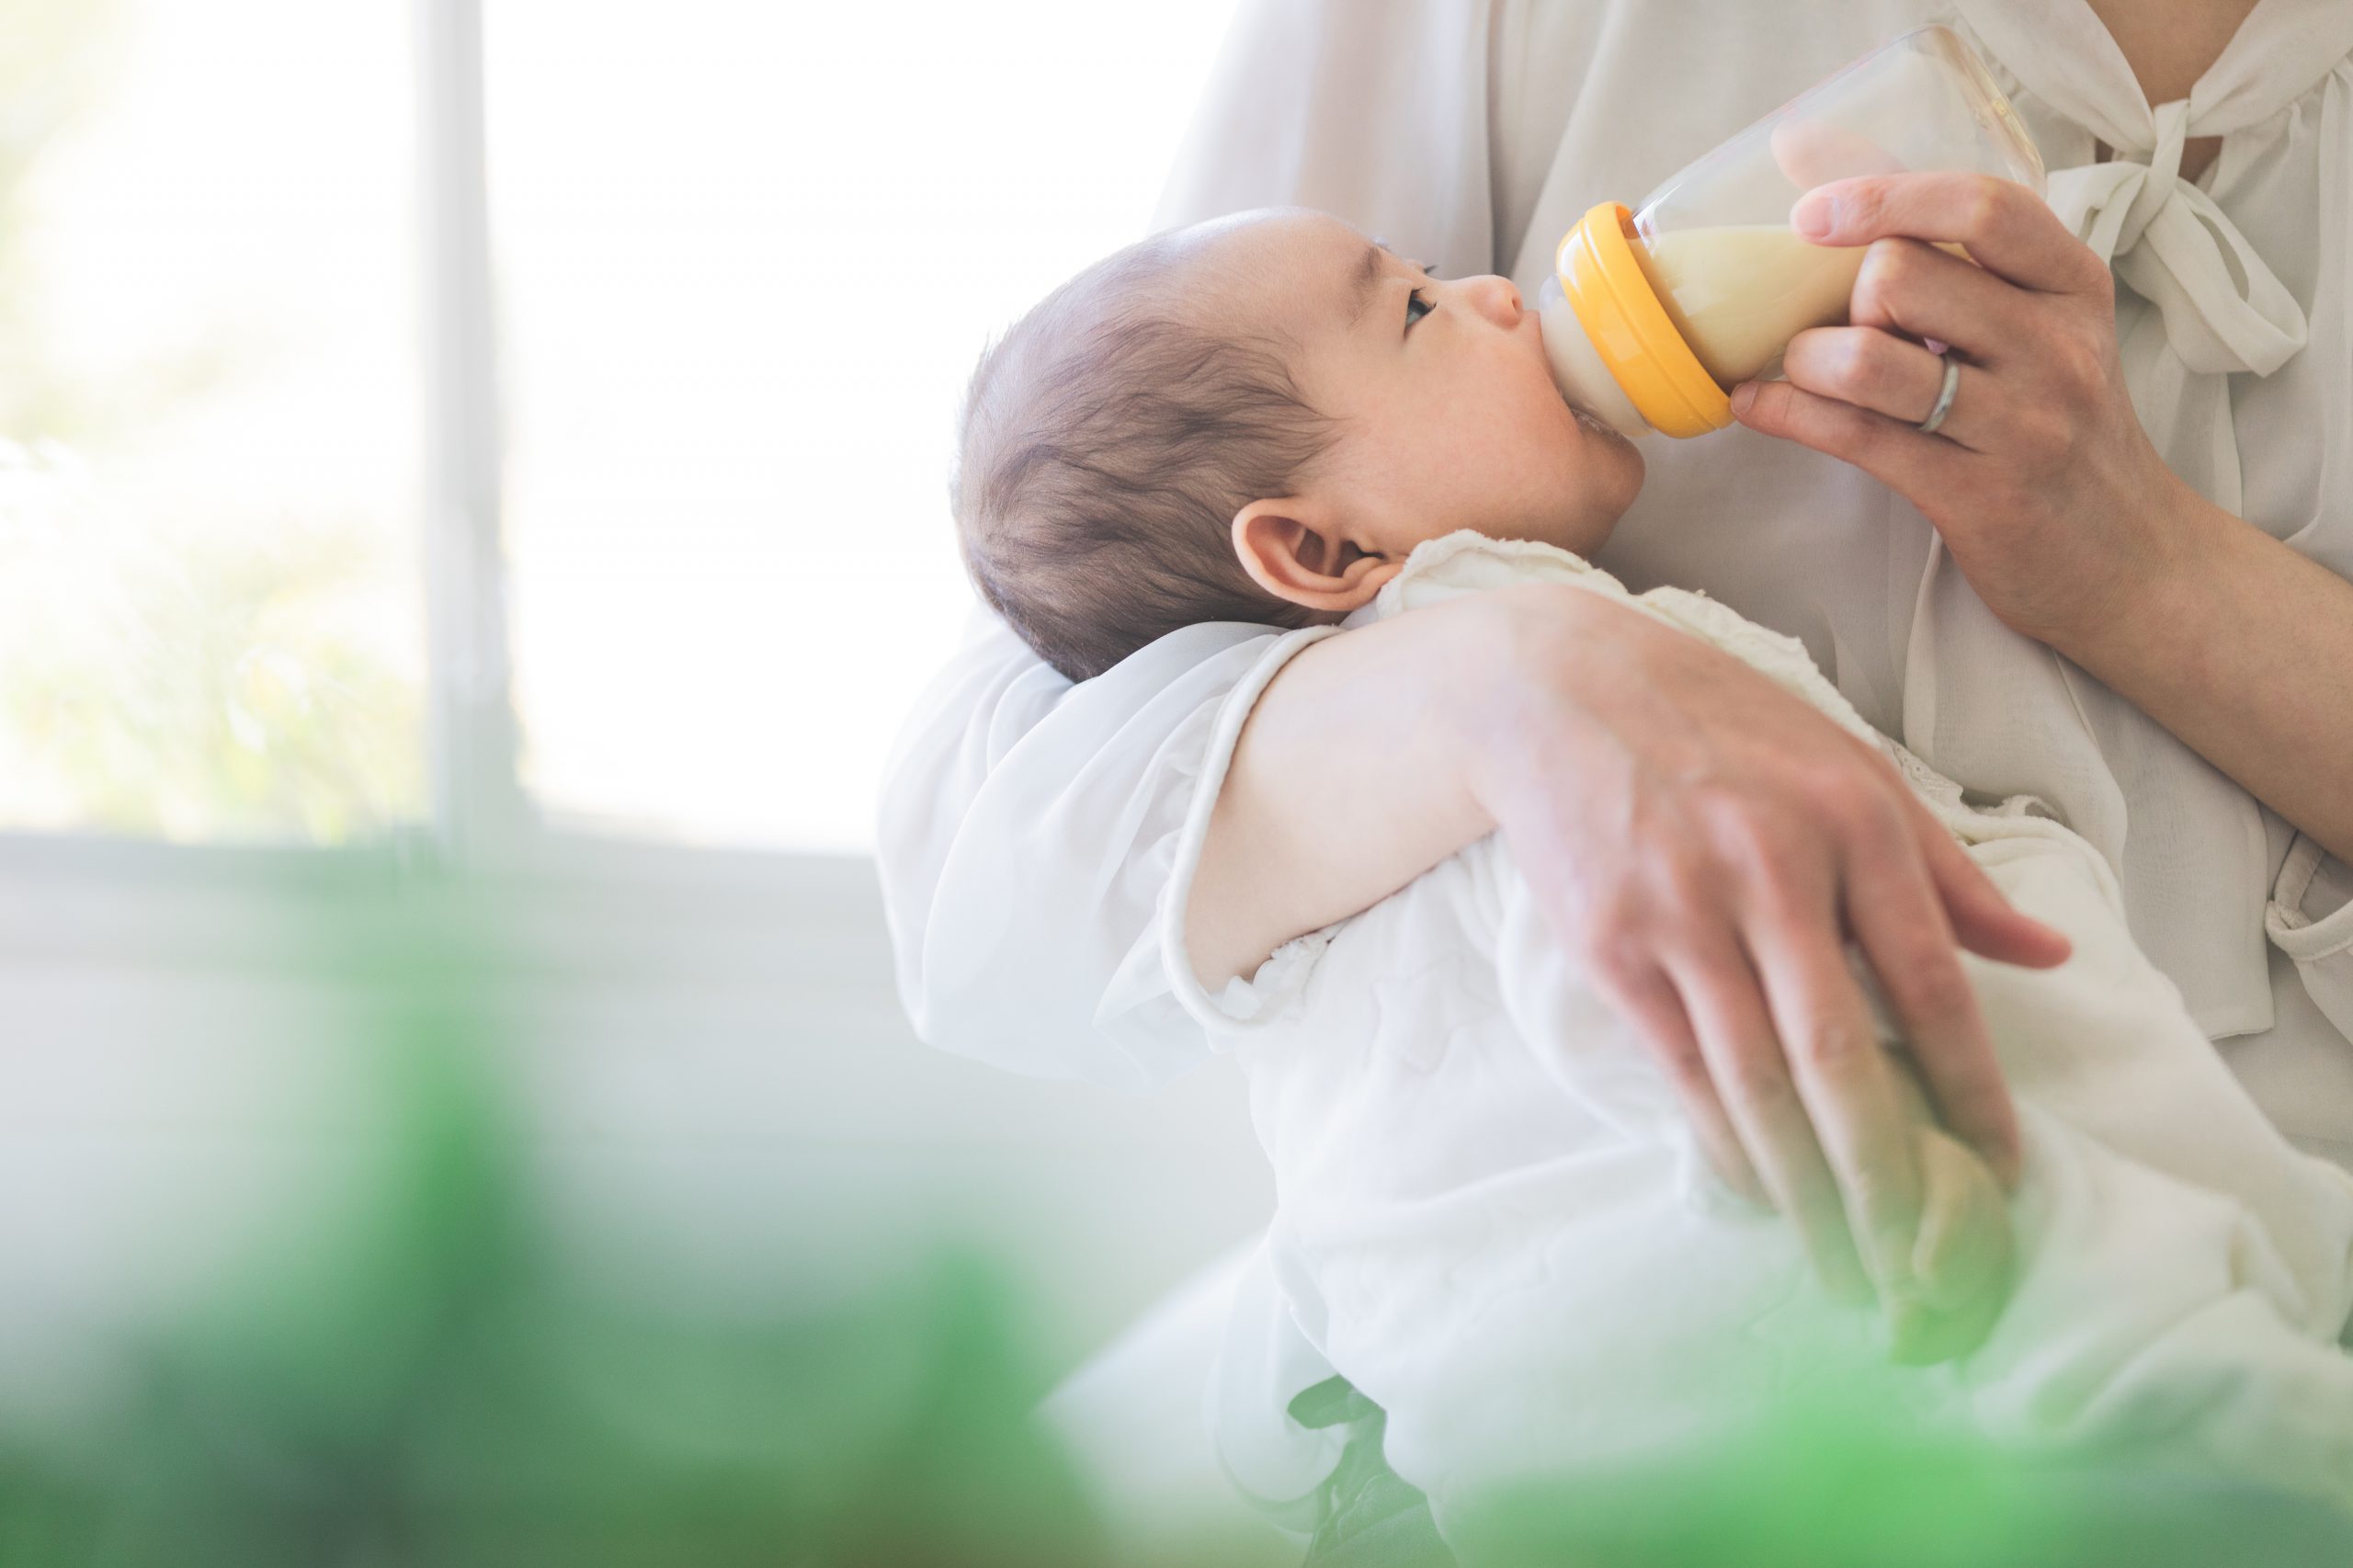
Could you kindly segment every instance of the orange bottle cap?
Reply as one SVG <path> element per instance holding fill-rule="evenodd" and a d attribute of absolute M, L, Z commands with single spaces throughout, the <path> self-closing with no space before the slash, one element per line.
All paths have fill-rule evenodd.
<path fill-rule="evenodd" d="M 1589 210 L 1562 243 L 1555 260 L 1562 289 L 1602 361 L 1644 420 L 1662 433 L 1678 438 L 1702 435 L 1733 422 L 1729 399 L 1686 341 L 1635 254 L 1631 211 L 1621 204 L 1607 201 Z"/>

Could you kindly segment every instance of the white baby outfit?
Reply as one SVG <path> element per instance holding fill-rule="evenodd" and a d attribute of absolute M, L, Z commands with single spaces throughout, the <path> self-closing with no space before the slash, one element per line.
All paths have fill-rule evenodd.
<path fill-rule="evenodd" d="M 1985 1346 L 1961 1364 L 1921 1370 L 1891 1366 L 1857 1310 L 1836 1307 L 1813 1281 L 1792 1228 L 1731 1198 L 1707 1171 L 1678 1104 L 1631 1029 L 1588 985 L 1495 835 L 1471 846 L 1366 912 L 1287 945 L 1198 1014 L 1247 1070 L 1256 1125 L 1277 1175 L 1279 1210 L 1267 1246 L 1284 1307 L 1329 1363 L 1388 1412 L 1388 1458 L 1400 1474 L 1430 1493 L 1439 1518 L 1483 1485 L 1704 1438 L 1774 1400 L 1815 1393 L 1862 1399 L 2016 1445 L 2128 1451 L 2353 1505 L 2353 1362 L 2336 1344 L 2353 1304 L 2353 1176 L 2290 1146 L 2234 1080 L 2171 985 L 2131 942 L 2113 872 L 2091 846 L 2020 798 L 1984 811 L 1904 748 L 1871 731 L 1793 641 L 1699 595 L 1666 586 L 1633 597 L 1608 574 L 1554 547 L 1460 534 L 1423 545 L 1357 621 L 1531 578 L 1569 584 L 1629 603 L 1747 662 L 1884 754 L 2017 908 L 2067 933 L 2075 952 L 2055 971 L 1964 960 L 2020 1111 L 2026 1165 L 2012 1209 L 2020 1259 L 2016 1294 Z"/>

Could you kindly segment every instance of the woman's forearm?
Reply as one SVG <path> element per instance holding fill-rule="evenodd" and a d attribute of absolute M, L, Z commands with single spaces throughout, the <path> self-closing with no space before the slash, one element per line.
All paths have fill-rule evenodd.
<path fill-rule="evenodd" d="M 2167 565 L 2123 607 L 2053 645 L 2121 694 L 2338 858 L 2353 862 L 2353 585 L 2228 512 L 2185 492 L 2185 519 Z"/>
<path fill-rule="evenodd" d="M 1466 597 L 1320 641 L 1301 653 L 1267 685 L 1242 732 L 1208 832 L 1186 915 L 1187 944 L 1199 980 L 1212 989 L 1254 969 L 1281 942 L 1363 910 L 1495 826 L 1473 791 L 1474 754 L 1493 713 L 1492 697 L 1541 627 L 1546 636 L 1574 627 L 1588 597 L 1567 590 L 1512 590 Z"/>

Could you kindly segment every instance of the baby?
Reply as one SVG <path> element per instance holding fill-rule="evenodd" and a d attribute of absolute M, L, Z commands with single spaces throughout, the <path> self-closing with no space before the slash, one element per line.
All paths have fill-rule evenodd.
<path fill-rule="evenodd" d="M 1333 218 L 1278 210 L 1157 235 L 1084 272 L 1037 306 L 984 359 L 972 384 L 954 490 L 960 540 L 978 589 L 1040 654 L 1074 680 L 1091 676 L 1166 632 L 1206 620 L 1355 625 L 1459 594 L 1544 579 L 1607 596 L 1739 656 L 1884 754 L 2017 907 L 2069 935 L 2075 956 L 2055 971 L 1964 961 L 2019 1107 L 2026 1163 L 2009 1203 L 1973 1154 L 1938 1130 L 1907 1073 L 1926 1198 L 1908 1288 L 1889 1292 L 1896 1360 L 1950 1365 L 1901 1369 L 1813 1278 L 1793 1229 L 1735 1200 L 1710 1176 L 1665 1079 L 1548 929 L 1498 837 L 1478 842 L 1362 914 L 1280 949 L 1250 982 L 1187 1003 L 1242 1059 L 1279 1197 L 1269 1244 L 1290 1312 L 1337 1370 L 1387 1410 L 1390 1462 L 1431 1495 L 1441 1524 L 1490 1487 L 1706 1437 L 1792 1393 L 1828 1392 L 2016 1441 L 2150 1452 L 2353 1506 L 2353 1365 L 2333 1345 L 2353 1306 L 2353 1176 L 2294 1152 L 2264 1119 L 2126 931 L 2111 871 L 2086 842 L 2017 801 L 1990 812 L 1860 720 L 1793 642 L 1672 587 L 1635 597 L 1589 563 L 1643 480 L 1634 447 L 1563 401 L 1551 380 L 1536 319 L 1506 278 L 1439 279 Z M 1169 903 L 1181 912 L 1216 779 L 1194 809 Z M 1172 971 L 1190 977 L 1178 919 L 1165 943 Z"/>
<path fill-rule="evenodd" d="M 1033 309 L 983 361 L 968 398 L 953 496 L 965 562 L 982 595 L 1044 659 L 1075 681 L 1097 674 L 1171 630 L 1220 619 L 1291 627 L 1336 620 L 1368 605 L 1417 544 L 1460 530 L 1545 542 L 1590 557 L 1640 490 L 1644 464 L 1631 442 L 1565 404 L 1550 379 L 1536 317 L 1501 277 L 1440 281 L 1338 221 L 1304 211 L 1230 219 L 1153 237 L 1088 269 Z"/>

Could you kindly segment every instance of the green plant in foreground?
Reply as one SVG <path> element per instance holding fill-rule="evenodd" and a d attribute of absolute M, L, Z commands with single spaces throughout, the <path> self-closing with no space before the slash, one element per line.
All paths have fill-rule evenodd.
<path fill-rule="evenodd" d="M 249 1272 L 196 1321 L 176 1326 L 132 1358 L 122 1396 L 96 1422 L 71 1432 L 0 1434 L 0 1565 L 102 1563 L 116 1568 L 316 1568 L 323 1564 L 582 1568 L 699 1564 L 1051 1564 L 1101 1560 L 1068 1468 L 1026 1419 L 1042 1381 L 1017 1353 L 1014 1308 L 996 1274 L 972 1256 L 937 1256 L 892 1283 L 827 1307 L 702 1313 L 624 1297 L 562 1261 L 527 1194 L 516 1140 L 487 1087 L 472 1019 L 443 999 L 408 1007 L 384 1060 L 405 1124 L 390 1159 L 295 1244 Z"/>
<path fill-rule="evenodd" d="M 1615 1568 L 2340 1568 L 2353 1562 L 2353 1522 L 2321 1506 L 2225 1486 L 2192 1476 L 2006 1455 L 1976 1442 L 1928 1438 L 1824 1405 L 1783 1412 L 1766 1430 L 1664 1463 L 1542 1488 L 1497 1502 L 1467 1544 L 1479 1563 Z"/>
<path fill-rule="evenodd" d="M 449 949 L 394 939 L 347 965 L 356 988 L 394 996 L 374 1060 L 395 1128 L 385 1156 L 323 1200 L 304 1226 L 233 1278 L 208 1309 L 157 1333 L 125 1359 L 117 1397 L 79 1420 L 0 1426 L 0 1568 L 729 1568 L 752 1564 L 820 1568 L 1037 1568 L 1122 1562 L 1086 1507 L 1073 1467 L 1029 1418 L 1044 1381 L 1020 1350 L 1021 1309 L 999 1271 L 977 1253 L 938 1254 L 860 1294 L 708 1311 L 610 1287 L 615 1273 L 560 1246 L 525 1174 L 529 1150 L 494 1088 L 489 1017 Z M 2331 1514 L 2183 1481 L 2030 1464 L 1956 1441 L 1934 1443 L 1824 1407 L 1788 1414 L 1766 1430 L 1658 1465 L 1547 1485 L 1454 1522 L 1472 1564 L 1588 1568 L 2343 1568 L 2353 1562 L 2353 1527 Z M 1221 1563 L 1230 1555 L 1208 1534 L 1147 1548 L 1152 1564 Z"/>

